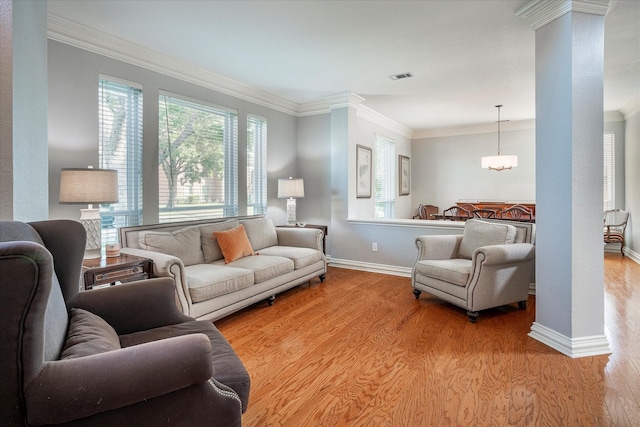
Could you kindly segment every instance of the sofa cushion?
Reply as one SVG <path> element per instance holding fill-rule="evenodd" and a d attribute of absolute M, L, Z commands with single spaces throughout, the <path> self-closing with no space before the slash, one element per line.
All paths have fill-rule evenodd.
<path fill-rule="evenodd" d="M 242 224 L 229 230 L 221 231 L 215 231 L 214 234 L 217 239 L 223 255 L 226 264 L 247 256 L 253 256 L 253 250 L 246 233 L 244 226 Z"/>
<path fill-rule="evenodd" d="M 201 245 L 204 258 L 204 263 L 208 263 L 223 258 L 223 255 L 216 237 L 213 232 L 229 230 L 238 226 L 239 225 L 239 221 L 235 219 L 226 221 L 199 226 L 201 233 Z"/>
<path fill-rule="evenodd" d="M 261 255 L 278 256 L 288 258 L 293 260 L 295 269 L 303 268 L 322 260 L 322 254 L 319 250 L 308 248 L 285 246 L 273 246 L 263 249 L 258 253 Z"/>
<path fill-rule="evenodd" d="M 231 267 L 223 265 L 207 264 L 199 264 L 184 268 L 189 288 L 189 292 L 192 300 L 195 303 L 204 301 L 242 289 L 253 285 L 254 281 L 254 274 L 252 270 Z"/>
<path fill-rule="evenodd" d="M 116 332 L 108 323 L 98 316 L 88 311 L 76 308 L 72 308 L 66 339 L 60 357 L 62 359 L 70 359 L 93 355 L 109 351 L 116 350 L 121 348 L 119 338 Z"/>
<path fill-rule="evenodd" d="M 514 226 L 507 224 L 493 223 L 476 220 L 468 220 L 465 224 L 462 240 L 458 252 L 458 257 L 461 258 L 471 259 L 475 250 L 480 247 L 485 246 L 503 244 L 512 244 L 516 235 L 516 230 Z"/>
<path fill-rule="evenodd" d="M 182 260 L 185 266 L 204 263 L 204 258 L 201 247 L 200 232 L 199 227 L 188 227 L 172 232 L 148 231 L 142 231 L 138 234 L 139 244 L 140 248 L 147 250 L 158 252 L 174 256 Z"/>
<path fill-rule="evenodd" d="M 241 222 L 245 227 L 249 240 L 254 251 L 258 251 L 267 247 L 278 245 L 278 240 L 276 230 L 272 220 L 269 218 L 265 218 L 259 219 L 246 220 Z"/>
<path fill-rule="evenodd" d="M 471 262 L 469 259 L 455 258 L 457 259 L 433 260 L 426 260 L 418 261 L 415 266 L 415 270 L 419 274 L 461 286 L 465 286 L 469 278 L 471 267 Z"/>
<path fill-rule="evenodd" d="M 294 271 L 294 265 L 293 261 L 287 258 L 276 256 L 257 255 L 257 256 L 242 258 L 228 265 L 238 268 L 248 269 L 254 271 L 254 280 L 255 284 L 264 282 L 276 277 Z"/>

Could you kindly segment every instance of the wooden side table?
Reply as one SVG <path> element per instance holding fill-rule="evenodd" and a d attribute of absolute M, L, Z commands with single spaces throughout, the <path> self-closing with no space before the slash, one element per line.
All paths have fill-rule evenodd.
<path fill-rule="evenodd" d="M 284 225 L 278 226 L 276 227 L 289 228 L 307 228 L 318 229 L 322 231 L 325 238 L 328 234 L 328 226 L 324 225 L 306 224 L 305 227 L 301 227 L 297 225 Z M 326 256 L 326 239 L 323 238 L 323 252 Z"/>
<path fill-rule="evenodd" d="M 122 254 L 116 257 L 104 257 L 93 259 L 84 259 L 82 269 L 85 290 L 89 290 L 95 287 L 108 284 L 113 286 L 118 282 L 123 283 L 150 278 L 153 273 L 153 261 L 150 259 L 126 254 Z"/>

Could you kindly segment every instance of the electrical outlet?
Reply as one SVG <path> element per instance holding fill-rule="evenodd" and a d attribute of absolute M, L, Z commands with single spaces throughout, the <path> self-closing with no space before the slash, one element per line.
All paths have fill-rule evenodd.
<path fill-rule="evenodd" d="M 378 251 L 378 247 L 376 242 L 373 242 L 372 245 L 372 250 L 373 252 L 377 252 Z"/>

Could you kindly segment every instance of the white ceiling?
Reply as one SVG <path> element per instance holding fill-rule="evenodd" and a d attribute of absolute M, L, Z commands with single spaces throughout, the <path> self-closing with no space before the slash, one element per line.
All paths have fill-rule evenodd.
<path fill-rule="evenodd" d="M 352 92 L 364 98 L 364 105 L 414 131 L 496 121 L 495 104 L 503 104 L 502 117 L 511 121 L 533 119 L 535 112 L 535 33 L 525 21 L 513 14 L 529 0 L 362 1 L 260 1 L 48 0 L 49 16 L 63 18 L 185 62 L 300 105 L 318 101 L 327 96 Z M 605 20 L 605 66 L 604 111 L 618 111 L 638 107 L 640 100 L 640 0 L 612 0 L 613 7 Z M 392 82 L 387 75 L 410 72 L 416 77 Z"/>

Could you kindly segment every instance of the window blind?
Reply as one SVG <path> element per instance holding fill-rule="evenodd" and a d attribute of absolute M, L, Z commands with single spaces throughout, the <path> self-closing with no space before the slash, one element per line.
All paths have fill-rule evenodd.
<path fill-rule="evenodd" d="M 267 206 L 267 123 L 266 119 L 255 116 L 249 115 L 247 119 L 247 214 L 251 215 L 258 214 L 266 214 Z"/>
<path fill-rule="evenodd" d="M 393 140 L 383 136 L 376 135 L 375 150 L 375 169 L 374 173 L 375 179 L 375 218 L 386 218 L 388 219 L 395 218 L 396 177 L 395 144 Z"/>
<path fill-rule="evenodd" d="M 238 172 L 237 115 L 235 111 L 193 100 L 188 100 L 162 93 L 159 97 L 159 156 L 158 160 L 159 176 L 159 222 L 172 222 L 203 218 L 216 218 L 238 215 Z"/>
<path fill-rule="evenodd" d="M 99 76 L 99 119 L 98 134 L 99 146 L 99 162 L 101 168 L 114 169 L 118 171 L 118 187 L 119 203 L 100 206 L 100 213 L 102 220 L 102 244 L 118 242 L 117 227 L 137 225 L 142 223 L 143 196 L 142 179 L 142 132 L 143 100 L 142 87 L 136 83 L 126 82 L 105 76 Z"/>
<path fill-rule="evenodd" d="M 604 151 L 603 156 L 604 166 L 603 185 L 604 183 L 603 194 L 604 210 L 615 209 L 615 133 L 604 133 Z"/>

